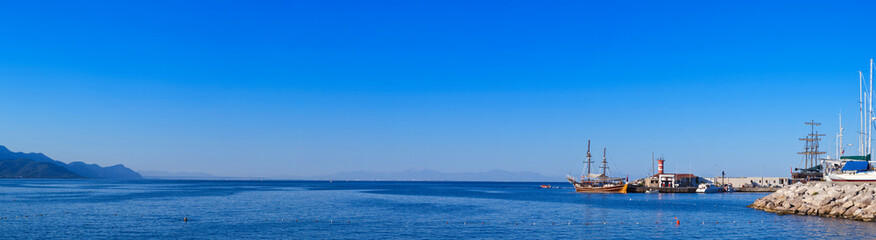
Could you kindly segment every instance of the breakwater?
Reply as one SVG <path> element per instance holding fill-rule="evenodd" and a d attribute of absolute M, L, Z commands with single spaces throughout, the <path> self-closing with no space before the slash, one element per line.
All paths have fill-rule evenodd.
<path fill-rule="evenodd" d="M 876 221 L 876 184 L 870 183 L 845 183 L 823 182 L 810 182 L 790 185 L 757 200 L 748 207 L 774 213 L 783 214 L 814 215 L 828 217 L 833 217 L 867 221 Z"/>

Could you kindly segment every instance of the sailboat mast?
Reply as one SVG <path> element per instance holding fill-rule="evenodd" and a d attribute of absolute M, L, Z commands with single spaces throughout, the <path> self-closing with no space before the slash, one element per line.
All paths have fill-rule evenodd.
<path fill-rule="evenodd" d="M 870 58 L 869 79 L 869 89 L 867 93 L 868 95 L 868 99 L 867 104 L 868 102 L 867 125 L 867 155 L 870 155 L 872 151 L 871 149 L 872 137 L 871 135 L 872 131 L 873 106 L 872 103 L 873 95 L 872 97 L 873 87 L 873 77 L 874 63 L 874 59 Z"/>
<path fill-rule="evenodd" d="M 837 143 L 836 155 L 836 159 L 840 159 L 840 158 L 844 152 L 843 149 L 843 135 L 842 119 L 841 112 L 839 115 L 839 132 L 837 135 Z"/>
<path fill-rule="evenodd" d="M 863 143 L 864 139 L 864 132 L 865 130 L 864 125 L 864 121 L 863 98 L 863 76 L 862 71 L 859 71 L 859 115 L 860 119 L 859 142 L 858 147 L 859 155 L 864 155 Z"/>

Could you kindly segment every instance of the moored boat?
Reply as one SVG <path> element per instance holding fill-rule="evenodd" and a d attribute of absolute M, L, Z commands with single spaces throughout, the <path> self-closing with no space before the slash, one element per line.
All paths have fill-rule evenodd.
<path fill-rule="evenodd" d="M 586 164 L 587 174 L 583 175 L 579 180 L 571 176 L 567 176 L 566 179 L 575 187 L 576 192 L 589 193 L 627 193 L 628 184 L 624 178 L 614 178 L 606 175 L 607 169 L 608 169 L 606 155 L 606 150 L 604 147 L 602 171 L 602 174 L 591 173 L 591 165 L 590 140 L 588 140 L 587 159 L 584 163 Z"/>
<path fill-rule="evenodd" d="M 872 130 L 876 127 L 873 123 L 876 118 L 873 105 L 873 80 L 874 60 L 870 58 L 870 75 L 869 84 L 865 83 L 863 73 L 859 71 L 859 96 L 860 126 L 858 146 L 858 155 L 848 156 L 844 156 L 845 152 L 844 145 L 842 144 L 843 136 L 842 117 L 839 118 L 839 131 L 837 134 L 837 141 L 836 158 L 830 159 L 822 159 L 822 165 L 818 166 L 824 169 L 823 173 L 824 179 L 828 181 L 845 182 L 876 182 L 876 162 L 871 159 L 873 153 L 872 148 Z"/>
<path fill-rule="evenodd" d="M 829 171 L 826 175 L 828 181 L 847 182 L 876 182 L 876 171 L 874 171 L 869 161 L 845 161 L 835 165 L 832 169 L 834 171 Z"/>
<path fill-rule="evenodd" d="M 724 188 L 715 185 L 710 183 L 701 183 L 696 190 L 697 193 L 716 193 L 723 192 Z"/>

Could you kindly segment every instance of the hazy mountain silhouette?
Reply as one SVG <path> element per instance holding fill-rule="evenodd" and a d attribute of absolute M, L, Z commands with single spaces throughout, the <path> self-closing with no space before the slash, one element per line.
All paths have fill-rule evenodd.
<path fill-rule="evenodd" d="M 28 159 L 11 159 L 7 160 L 0 160 L 0 178 L 84 178 L 84 177 L 69 170 L 61 166 L 48 162 L 40 162 Z"/>
<path fill-rule="evenodd" d="M 180 172 L 158 171 L 141 171 L 139 172 L 144 178 L 161 179 L 218 179 L 223 177 L 210 174 L 198 172 Z"/>
<path fill-rule="evenodd" d="M 68 164 L 52 159 L 41 153 L 31 153 L 13 152 L 4 146 L 0 145 L 0 160 L 20 160 L 22 159 L 31 160 L 38 163 L 49 163 L 60 167 L 80 177 L 91 178 L 120 179 L 139 179 L 143 177 L 140 174 L 120 164 L 108 167 L 104 167 L 94 164 L 88 164 L 81 162 L 72 162 Z M 55 171 L 58 169 L 39 164 L 28 167 L 26 164 L 20 167 L 27 167 L 25 172 L 31 173 L 30 175 L 17 177 L 43 178 L 71 178 L 63 174 L 63 172 Z M 19 166 L 15 164 L 24 164 L 19 162 L 10 162 L 7 169 L 2 165 L 0 165 L 0 172 L 13 172 L 12 167 Z"/>
<path fill-rule="evenodd" d="M 514 171 L 494 170 L 479 172 L 468 172 L 448 173 L 425 169 L 411 169 L 400 172 L 379 172 L 357 171 L 343 172 L 326 175 L 309 177 L 291 176 L 283 177 L 290 179 L 315 180 L 388 180 L 411 181 L 536 181 L 549 181 L 556 182 L 565 180 L 561 177 L 551 177 L 536 173 L 521 171 Z"/>

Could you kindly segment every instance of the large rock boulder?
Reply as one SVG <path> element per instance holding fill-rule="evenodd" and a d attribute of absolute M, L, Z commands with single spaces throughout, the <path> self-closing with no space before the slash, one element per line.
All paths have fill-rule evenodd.
<path fill-rule="evenodd" d="M 866 221 L 876 221 L 876 184 L 870 183 L 844 183 L 822 182 L 810 182 L 793 184 L 755 201 L 749 207 L 769 212 L 784 214 L 817 215 L 819 216 L 838 217 Z"/>

